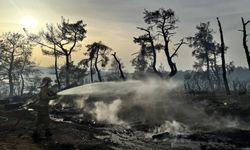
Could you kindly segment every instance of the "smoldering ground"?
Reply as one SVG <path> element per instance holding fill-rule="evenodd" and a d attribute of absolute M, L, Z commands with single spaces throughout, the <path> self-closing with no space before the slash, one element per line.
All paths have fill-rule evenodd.
<path fill-rule="evenodd" d="M 60 92 L 61 97 L 60 99 L 61 103 L 68 104 L 73 103 L 75 107 L 82 111 L 82 112 L 91 114 L 97 121 L 114 124 L 121 124 L 132 125 L 139 122 L 145 124 L 150 128 L 154 128 L 161 132 L 171 130 L 175 133 L 188 131 L 191 129 L 200 129 L 204 128 L 209 129 L 216 129 L 233 127 L 234 128 L 240 128 L 241 126 L 239 119 L 231 116 L 226 116 L 220 115 L 215 110 L 211 113 L 207 113 L 204 103 L 200 103 L 194 102 L 184 95 L 183 91 L 181 88 L 183 83 L 171 80 L 166 81 L 151 79 L 144 81 L 107 82 L 97 83 L 77 87 Z"/>

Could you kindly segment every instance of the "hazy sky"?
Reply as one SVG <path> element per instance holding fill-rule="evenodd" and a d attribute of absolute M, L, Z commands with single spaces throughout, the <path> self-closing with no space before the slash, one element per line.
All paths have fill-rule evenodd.
<path fill-rule="evenodd" d="M 102 41 L 116 51 L 118 55 L 126 65 L 127 70 L 131 70 L 131 55 L 140 48 L 133 43 L 133 37 L 143 33 L 135 28 L 138 26 L 145 27 L 143 20 L 143 9 L 154 10 L 161 8 L 172 8 L 179 19 L 177 34 L 173 42 L 176 42 L 183 37 L 195 35 L 195 26 L 202 22 L 210 21 L 215 32 L 215 38 L 219 43 L 218 25 L 217 27 L 216 17 L 219 16 L 223 27 L 226 45 L 230 47 L 226 56 L 227 61 L 234 61 L 236 65 L 246 66 L 246 61 L 242 44 L 242 32 L 236 31 L 242 28 L 240 16 L 243 16 L 246 20 L 250 18 L 250 0 L 0 0 L 0 33 L 10 31 L 24 32 L 22 30 L 23 26 L 22 21 L 24 16 L 31 16 L 36 21 L 37 25 L 35 28 L 30 28 L 31 32 L 36 32 L 45 26 L 46 23 L 55 23 L 60 22 L 61 16 L 63 16 L 71 21 L 83 20 L 87 25 L 87 38 L 82 41 L 83 49 L 73 55 L 73 59 L 77 61 L 84 57 L 82 53 L 86 50 L 85 45 L 89 44 L 95 41 Z M 194 61 L 191 55 L 192 49 L 185 46 L 179 50 L 179 56 L 175 60 L 180 69 L 191 69 Z M 34 51 L 33 59 L 39 64 L 43 66 L 48 66 L 53 64 L 53 60 L 45 56 L 41 56 L 41 50 L 37 47 Z M 166 65 L 166 59 L 162 52 L 159 54 L 160 62 Z"/>

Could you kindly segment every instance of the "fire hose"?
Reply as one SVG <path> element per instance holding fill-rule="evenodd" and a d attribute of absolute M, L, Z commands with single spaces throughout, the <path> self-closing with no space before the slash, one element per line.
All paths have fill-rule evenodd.
<path fill-rule="evenodd" d="M 19 107 L 22 109 L 20 110 L 28 110 L 28 108 L 34 109 L 38 109 L 36 108 L 39 107 L 36 103 L 38 102 L 38 98 L 37 95 L 35 95 L 30 98 L 32 101 L 33 102 L 29 102 Z M 16 122 L 12 128 L 15 128 L 24 118 L 26 112 L 24 111 L 23 111 L 21 117 L 19 117 L 19 118 Z"/>
<path fill-rule="evenodd" d="M 21 114 L 13 125 L 11 125 L 7 131 L 7 133 L 12 131 L 24 118 L 25 114 L 25 112 L 21 112 Z M 27 110 L 27 106 L 28 108 L 30 104 L 35 102 L 37 98 L 36 94 L 35 96 L 30 97 L 30 100 L 32 100 L 32 102 L 24 104 L 24 105 L 19 106 L 19 110 Z M 5 116 L 0 116 L 0 120 L 2 121 L 2 120 L 6 122 L 9 121 L 9 118 Z"/>

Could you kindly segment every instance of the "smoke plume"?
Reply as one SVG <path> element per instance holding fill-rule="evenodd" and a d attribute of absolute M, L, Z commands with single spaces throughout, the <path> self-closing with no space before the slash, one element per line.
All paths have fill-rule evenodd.
<path fill-rule="evenodd" d="M 115 100 L 110 104 L 106 104 L 102 101 L 94 103 L 95 107 L 91 112 L 95 117 L 97 121 L 106 122 L 113 124 L 123 124 L 126 122 L 121 121 L 118 117 L 117 115 L 120 109 L 122 101 L 119 99 L 116 100 Z"/>
<path fill-rule="evenodd" d="M 235 127 L 239 126 L 238 120 L 228 117 L 208 115 L 205 110 L 203 103 L 192 102 L 182 91 L 183 83 L 170 80 L 166 81 L 158 80 L 148 80 L 146 81 L 136 81 L 114 82 L 108 82 L 96 83 L 77 87 L 58 93 L 63 96 L 70 97 L 78 96 L 75 100 L 76 105 L 81 106 L 84 111 L 90 113 L 98 121 L 114 124 L 128 124 L 143 123 L 158 130 L 170 132 L 174 134 L 186 131 L 189 128 L 200 126 L 211 128 L 211 129 L 229 127 Z M 66 100 L 70 101 L 75 98 L 67 98 Z"/>

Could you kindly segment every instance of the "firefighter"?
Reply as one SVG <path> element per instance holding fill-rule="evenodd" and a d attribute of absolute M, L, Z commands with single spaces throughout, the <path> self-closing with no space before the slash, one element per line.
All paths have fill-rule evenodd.
<path fill-rule="evenodd" d="M 56 93 L 52 91 L 50 87 L 52 82 L 51 78 L 47 77 L 44 77 L 40 86 L 40 93 L 38 94 L 37 109 L 36 127 L 33 133 L 33 139 L 36 143 L 37 142 L 41 139 L 41 136 L 42 132 L 45 132 L 45 135 L 46 139 L 50 139 L 50 138 L 52 135 L 49 129 L 50 118 L 49 117 L 49 102 L 50 100 L 55 98 L 56 97 Z"/>

